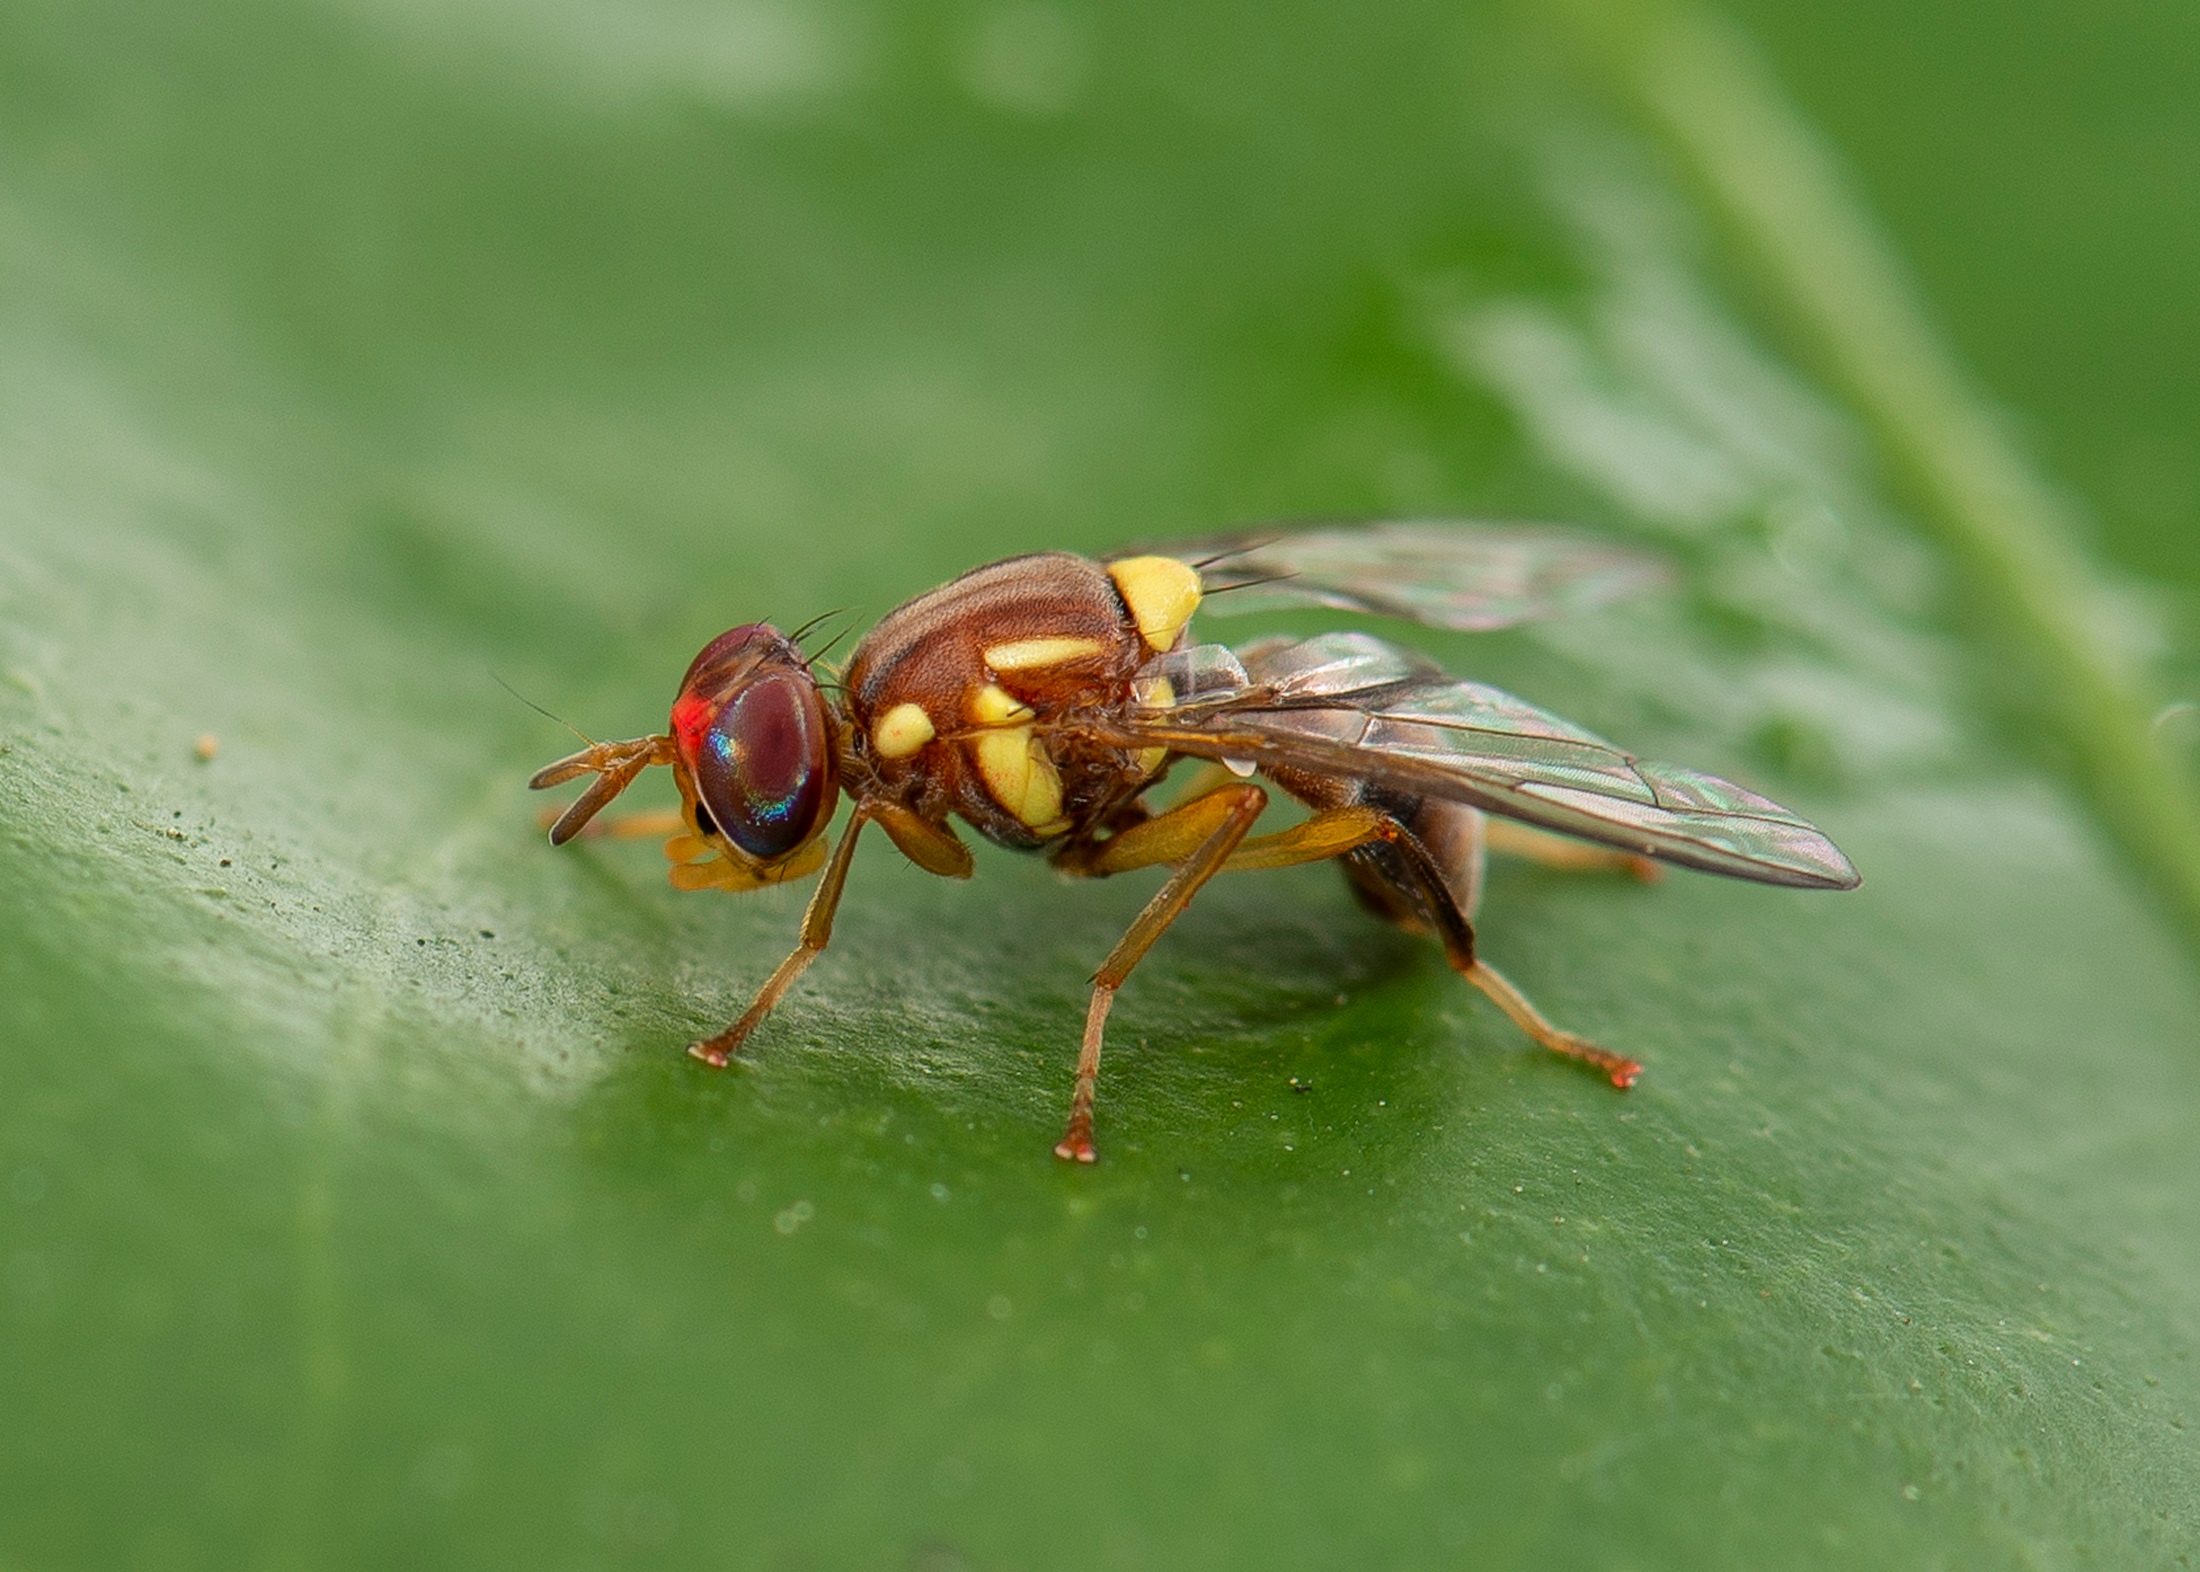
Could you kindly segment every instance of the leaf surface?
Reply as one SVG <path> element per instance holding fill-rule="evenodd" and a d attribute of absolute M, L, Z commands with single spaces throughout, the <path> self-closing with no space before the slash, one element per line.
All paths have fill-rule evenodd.
<path fill-rule="evenodd" d="M 2186 952 L 2016 725 L 1978 701 L 1977 651 L 1847 414 L 1730 295 L 1688 198 L 1616 118 L 1491 19 L 1430 8 L 941 12 L 849 6 L 227 0 L 181 14 L 97 4 L 12 9 L 0 30 L 0 1413 L 0 1559 L 12 1566 L 1784 1566 L 2165 1564 L 2194 1548 L 2200 997 Z M 1324 868 L 1218 884 L 1144 964 L 1116 1007 L 1094 1170 L 1054 1163 L 1088 977 L 1154 881 L 1070 887 L 1003 853 L 951 886 L 866 848 L 832 949 L 729 1074 L 679 1052 L 729 1019 L 791 942 L 802 892 L 681 895 L 647 845 L 545 845 L 524 780 L 571 741 L 491 677 L 602 737 L 656 728 L 689 656 L 727 625 L 846 608 L 857 623 L 981 560 L 1310 516 L 1576 518 L 1673 560 L 1674 589 L 1518 634 L 1413 636 L 1437 658 L 1637 750 L 1761 788 L 1828 829 L 1867 879 L 1838 897 L 1677 874 L 1655 887 L 1501 867 L 1482 913 L 1483 948 L 1554 1017 L 1649 1064 L 1628 1095 L 1532 1050 L 1421 942 L 1369 922 Z"/>

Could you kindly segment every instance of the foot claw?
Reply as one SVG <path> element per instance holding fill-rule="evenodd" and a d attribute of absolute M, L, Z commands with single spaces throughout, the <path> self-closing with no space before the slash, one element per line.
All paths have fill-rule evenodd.
<path fill-rule="evenodd" d="M 1089 1139 L 1079 1141 L 1066 1137 L 1053 1149 L 1057 1158 L 1066 1161 L 1074 1161 L 1089 1165 L 1096 1161 L 1096 1149 Z"/>
<path fill-rule="evenodd" d="M 732 1054 L 728 1049 L 707 1041 L 695 1041 L 688 1044 L 687 1051 L 690 1056 L 716 1069 L 723 1069 L 729 1064 Z"/>
<path fill-rule="evenodd" d="M 1643 1066 L 1638 1062 L 1627 1060 L 1611 1068 L 1609 1072 L 1611 1082 L 1617 1088 L 1624 1090 L 1632 1087 L 1643 1071 Z"/>

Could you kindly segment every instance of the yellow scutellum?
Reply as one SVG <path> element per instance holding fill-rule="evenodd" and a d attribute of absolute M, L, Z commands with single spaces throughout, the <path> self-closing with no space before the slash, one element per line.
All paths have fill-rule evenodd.
<path fill-rule="evenodd" d="M 1156 556 L 1124 558 L 1109 565 L 1109 571 L 1145 642 L 1156 651 L 1169 650 L 1197 608 L 1203 595 L 1198 571 L 1176 558 Z"/>

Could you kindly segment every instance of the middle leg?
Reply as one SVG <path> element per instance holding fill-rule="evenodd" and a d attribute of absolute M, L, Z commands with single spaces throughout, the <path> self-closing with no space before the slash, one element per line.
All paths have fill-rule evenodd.
<path fill-rule="evenodd" d="M 1224 787 L 1127 831 L 1105 844 L 1098 871 L 1115 872 L 1153 863 L 1175 863 L 1175 871 L 1131 925 L 1096 973 L 1080 1050 L 1070 1115 L 1063 1137 L 1055 1149 L 1057 1157 L 1089 1164 L 1097 1159 L 1093 1135 L 1093 1109 L 1105 1024 L 1114 996 L 1133 968 L 1209 879 L 1222 870 L 1268 804 L 1267 793 L 1256 785 Z"/>

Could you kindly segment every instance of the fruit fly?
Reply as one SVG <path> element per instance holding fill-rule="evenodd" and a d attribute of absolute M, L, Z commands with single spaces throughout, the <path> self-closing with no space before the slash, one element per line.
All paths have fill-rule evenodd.
<path fill-rule="evenodd" d="M 1638 1062 L 1556 1027 L 1479 954 L 1472 921 L 1490 848 L 1564 865 L 1652 872 L 1652 860 L 1775 885 L 1847 890 L 1860 879 L 1822 832 L 1769 800 L 1718 778 L 1647 761 L 1502 691 L 1447 675 L 1426 657 L 1358 631 L 1260 640 L 1234 650 L 1193 637 L 1194 612 L 1318 606 L 1465 630 L 1498 628 L 1607 602 L 1657 579 L 1653 560 L 1559 527 L 1397 522 L 1186 542 L 1098 559 L 1051 551 L 984 565 L 889 612 L 828 675 L 771 625 L 743 624 L 706 644 L 680 682 L 667 733 L 588 747 L 537 772 L 533 788 L 595 777 L 549 831 L 553 844 L 567 842 L 648 766 L 669 765 L 682 800 L 677 818 L 635 815 L 637 825 L 672 830 L 665 847 L 679 889 L 751 890 L 822 872 L 794 949 L 732 1026 L 688 1048 L 702 1063 L 723 1068 L 828 942 L 859 836 L 873 823 L 916 865 L 940 877 L 968 878 L 974 862 L 951 820 L 1081 878 L 1162 866 L 1169 876 L 1095 973 L 1059 1158 L 1094 1161 L 1094 1095 L 1110 1004 L 1137 963 L 1214 875 L 1333 859 L 1374 915 L 1438 941 L 1450 965 L 1540 1045 L 1632 1085 Z M 1309 810 L 1291 827 L 1255 835 L 1273 788 Z M 1166 808 L 1154 788 L 1182 760 L 1201 761 L 1198 776 Z M 826 835 L 842 793 L 853 807 L 837 846 Z"/>

